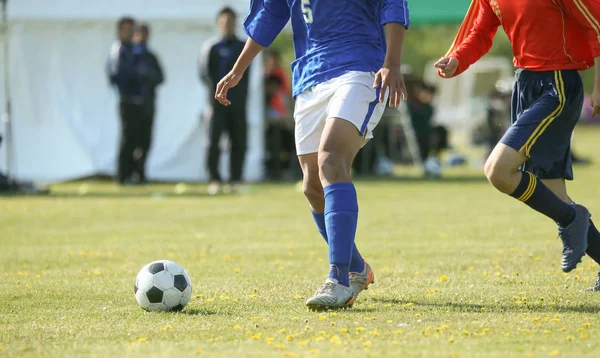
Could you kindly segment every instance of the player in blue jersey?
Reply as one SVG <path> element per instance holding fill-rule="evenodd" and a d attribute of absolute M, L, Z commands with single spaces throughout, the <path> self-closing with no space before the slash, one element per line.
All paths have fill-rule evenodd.
<path fill-rule="evenodd" d="M 381 118 L 388 98 L 390 106 L 397 107 L 401 98 L 406 98 L 406 90 L 400 68 L 401 55 L 405 32 L 409 25 L 407 0 L 346 0 L 342 2 L 327 0 L 252 0 L 244 25 L 249 38 L 233 69 L 218 84 L 215 97 L 222 105 L 231 105 L 226 93 L 239 82 L 250 63 L 262 49 L 269 46 L 291 18 L 296 60 L 292 63 L 295 129 L 297 153 L 304 174 L 303 187 L 319 231 L 328 244 L 331 268 L 327 280 L 306 303 L 310 309 L 332 309 L 352 306 L 358 294 L 374 281 L 373 271 L 361 256 L 354 242 L 358 216 L 358 204 L 356 192 L 350 176 L 352 162 L 360 149 L 373 135 L 373 130 Z"/>

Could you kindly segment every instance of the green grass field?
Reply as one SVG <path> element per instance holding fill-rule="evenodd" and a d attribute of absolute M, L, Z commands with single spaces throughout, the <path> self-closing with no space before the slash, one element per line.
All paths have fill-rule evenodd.
<path fill-rule="evenodd" d="M 206 197 L 203 186 L 154 185 L 142 188 L 119 189 L 111 183 L 74 183 L 55 186 L 51 197 L 0 197 L 0 357 L 198 357 L 382 357 L 561 357 L 598 356 L 600 332 L 600 294 L 578 292 L 594 282 L 598 268 L 588 257 L 571 275 L 560 272 L 561 245 L 552 222 L 511 199 L 494 191 L 477 170 L 464 169 L 450 172 L 444 181 L 425 181 L 408 178 L 384 181 L 359 181 L 358 186 L 361 212 L 357 241 L 362 252 L 375 270 L 377 284 L 360 296 L 353 309 L 332 313 L 308 312 L 302 303 L 322 282 L 328 269 L 326 246 L 317 233 L 303 196 L 291 185 L 255 185 L 247 196 Z M 195 287 L 190 305 L 180 314 L 145 313 L 138 307 L 133 294 L 134 277 L 143 265 L 157 259 L 172 259 L 187 268 Z M 600 171 L 598 165 L 576 168 L 577 184 L 570 187 L 573 194 L 593 212 L 600 213 Z M 600 151 L 599 131 L 583 128 L 576 133 L 579 152 L 590 157 Z"/>

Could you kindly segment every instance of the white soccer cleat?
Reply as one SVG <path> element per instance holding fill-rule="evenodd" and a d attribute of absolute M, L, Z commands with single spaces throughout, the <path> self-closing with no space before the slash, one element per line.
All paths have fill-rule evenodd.
<path fill-rule="evenodd" d="M 310 297 L 306 302 L 307 307 L 312 310 L 320 311 L 323 310 L 336 309 L 349 308 L 353 305 L 355 298 L 352 288 L 340 285 L 336 279 L 328 278 L 322 286 L 318 288 L 314 296 Z"/>
<path fill-rule="evenodd" d="M 218 182 L 210 182 L 207 189 L 208 194 L 212 196 L 219 194 L 221 191 L 221 184 Z"/>
<path fill-rule="evenodd" d="M 367 262 L 363 260 L 364 262 L 364 267 L 363 272 L 358 273 L 354 272 L 350 272 L 350 286 L 354 292 L 354 296 L 355 300 L 362 290 L 367 290 L 369 285 L 374 283 L 374 275 L 373 271 L 370 266 Z"/>

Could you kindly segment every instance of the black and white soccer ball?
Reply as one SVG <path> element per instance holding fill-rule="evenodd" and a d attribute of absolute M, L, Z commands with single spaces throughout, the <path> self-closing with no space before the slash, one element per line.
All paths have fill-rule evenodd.
<path fill-rule="evenodd" d="M 180 311 L 189 303 L 192 293 L 192 284 L 189 276 L 183 267 L 173 261 L 163 260 L 159 260 L 148 264 L 141 269 L 136 278 L 134 289 L 135 296 L 138 303 L 142 308 L 148 311 L 160 311 L 164 312 L 173 311 Z"/>

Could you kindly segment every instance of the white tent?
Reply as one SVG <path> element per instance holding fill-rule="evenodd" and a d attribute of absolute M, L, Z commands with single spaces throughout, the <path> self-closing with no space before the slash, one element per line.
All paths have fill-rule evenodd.
<path fill-rule="evenodd" d="M 10 30 L 10 52 L 9 65 L 13 128 L 13 172 L 18 179 L 52 182 L 74 179 L 96 174 L 115 174 L 118 149 L 119 127 L 116 93 L 108 84 L 104 69 L 105 61 L 115 36 L 115 21 L 125 14 L 147 22 L 152 26 L 151 48 L 158 54 L 166 74 L 166 84 L 160 88 L 153 144 L 148 161 L 148 177 L 153 180 L 175 180 L 196 181 L 208 179 L 205 168 L 206 127 L 199 118 L 207 109 L 208 92 L 200 85 L 197 70 L 197 58 L 204 41 L 215 35 L 214 23 L 217 11 L 226 4 L 238 10 L 240 23 L 248 6 L 248 0 L 52 0 L 8 0 Z M 245 179 L 253 181 L 262 179 L 263 135 L 263 108 L 261 66 L 254 65 L 251 75 L 251 94 L 248 105 L 249 134 Z M 0 171 L 6 169 L 6 145 L 0 145 Z M 0 112 L 4 111 L 4 103 L 0 103 Z M 222 165 L 229 158 L 224 154 Z M 0 88 L 0 100 L 4 96 Z"/>

